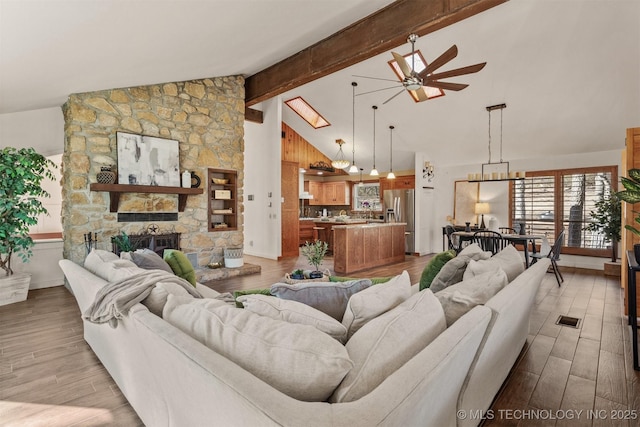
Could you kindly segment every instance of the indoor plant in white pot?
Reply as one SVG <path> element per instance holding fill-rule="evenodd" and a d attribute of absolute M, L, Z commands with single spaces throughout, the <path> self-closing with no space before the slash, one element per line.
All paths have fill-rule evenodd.
<path fill-rule="evenodd" d="M 37 224 L 39 215 L 48 213 L 39 198 L 51 196 L 41 187 L 41 183 L 44 178 L 55 179 L 51 170 L 56 167 L 52 161 L 39 154 L 32 148 L 17 149 L 12 147 L 7 147 L 0 150 L 0 266 L 5 272 L 4 276 L 0 275 L 0 305 L 26 300 L 31 275 L 27 273 L 14 274 L 11 265 L 12 255 L 17 254 L 25 263 L 31 256 L 34 243 L 29 234 L 29 227 Z"/>

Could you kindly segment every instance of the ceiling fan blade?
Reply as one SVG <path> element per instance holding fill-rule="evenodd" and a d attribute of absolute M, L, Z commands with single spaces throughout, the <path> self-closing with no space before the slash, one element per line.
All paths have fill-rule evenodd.
<path fill-rule="evenodd" d="M 382 103 L 384 104 L 382 105 L 386 104 L 399 95 L 405 91 L 404 87 L 403 89 Z"/>
<path fill-rule="evenodd" d="M 432 73 L 436 70 L 444 65 L 456 57 L 458 53 L 457 45 L 454 45 L 446 51 L 428 65 L 424 70 L 419 73 L 420 78 L 425 79 L 428 74 Z"/>
<path fill-rule="evenodd" d="M 467 87 L 469 85 L 467 84 L 452 83 L 446 82 L 435 81 L 431 81 L 424 84 L 426 86 L 448 90 L 459 91 Z"/>
<path fill-rule="evenodd" d="M 487 62 L 476 64 L 451 70 L 440 73 L 429 75 L 426 80 L 428 81 L 437 80 L 458 76 L 462 75 L 475 73 L 483 69 Z"/>
<path fill-rule="evenodd" d="M 418 99 L 418 102 L 420 102 L 428 100 L 428 97 L 423 87 L 422 87 L 418 89 L 414 91 L 413 91 L 416 95 Z"/>
<path fill-rule="evenodd" d="M 364 78 L 369 79 L 379 80 L 386 81 L 394 82 L 398 83 L 398 80 L 381 78 L 372 77 L 359 75 L 352 75 L 352 77 Z"/>
<path fill-rule="evenodd" d="M 356 97 L 359 96 L 377 92 L 390 89 L 396 89 L 402 86 L 396 85 L 394 86 L 388 87 L 374 90 L 365 92 L 359 93 L 355 95 Z"/>
<path fill-rule="evenodd" d="M 412 70 L 408 65 L 404 57 L 394 52 L 391 52 L 396 62 L 400 68 L 403 74 L 408 78 L 412 77 Z"/>

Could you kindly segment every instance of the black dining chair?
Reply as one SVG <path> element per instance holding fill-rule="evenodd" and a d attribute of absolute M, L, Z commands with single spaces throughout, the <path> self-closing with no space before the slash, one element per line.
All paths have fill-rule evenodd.
<path fill-rule="evenodd" d="M 448 242 L 448 247 L 449 249 L 453 249 L 456 253 L 457 255 L 461 250 L 461 242 L 458 236 L 453 235 L 454 231 L 455 233 L 455 228 L 451 225 L 446 225 L 445 228 L 445 232 L 447 236 Z"/>
<path fill-rule="evenodd" d="M 518 234 L 514 228 L 508 227 L 499 227 L 499 230 L 501 234 Z"/>
<path fill-rule="evenodd" d="M 502 234 L 494 231 L 483 230 L 481 231 L 476 231 L 472 238 L 472 242 L 476 243 L 485 251 L 490 251 L 493 255 L 499 252 L 509 244 L 509 241 L 503 238 Z"/>
<path fill-rule="evenodd" d="M 558 267 L 557 262 L 560 258 L 560 254 L 562 245 L 564 238 L 565 230 L 563 229 L 556 239 L 553 245 L 548 251 L 541 250 L 540 252 L 531 255 L 532 259 L 531 264 L 536 263 L 538 259 L 547 258 L 551 259 L 551 266 L 557 281 L 559 287 L 564 280 L 562 275 Z"/>

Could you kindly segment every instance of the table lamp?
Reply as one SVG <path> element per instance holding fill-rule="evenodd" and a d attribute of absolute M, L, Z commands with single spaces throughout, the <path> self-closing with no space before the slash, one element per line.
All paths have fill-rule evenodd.
<path fill-rule="evenodd" d="M 483 202 L 479 202 L 475 204 L 475 214 L 477 215 L 481 215 L 481 221 L 480 226 L 481 230 L 486 228 L 484 220 L 484 214 L 489 214 L 490 212 L 490 207 L 489 203 Z"/>

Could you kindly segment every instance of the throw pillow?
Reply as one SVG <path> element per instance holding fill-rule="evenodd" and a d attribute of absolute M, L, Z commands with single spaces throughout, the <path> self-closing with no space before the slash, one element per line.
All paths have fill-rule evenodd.
<path fill-rule="evenodd" d="M 447 327 L 450 326 L 463 315 L 477 305 L 485 304 L 488 300 L 500 291 L 508 283 L 506 273 L 497 267 L 493 271 L 489 271 L 478 275 L 453 285 L 435 294 L 443 307 L 447 323 Z"/>
<path fill-rule="evenodd" d="M 237 299 L 246 309 L 260 315 L 285 321 L 291 323 L 309 325 L 331 336 L 342 343 L 346 342 L 347 336 L 347 328 L 330 316 L 305 304 L 295 301 L 282 299 L 265 295 L 255 294 L 240 296 Z"/>
<path fill-rule="evenodd" d="M 487 259 L 491 257 L 491 252 L 482 251 L 478 244 L 474 243 L 468 246 L 464 249 L 454 258 L 445 264 L 433 280 L 429 288 L 435 293 L 445 288 L 463 280 L 464 271 L 465 271 L 470 260 L 474 260 Z"/>
<path fill-rule="evenodd" d="M 343 282 L 347 281 L 360 280 L 361 278 L 352 277 L 334 276 L 330 276 L 329 279 L 330 282 Z M 371 279 L 372 285 L 383 283 L 384 283 L 392 279 L 394 277 L 375 277 L 373 278 L 369 278 L 370 281 Z"/>
<path fill-rule="evenodd" d="M 106 279 L 102 271 L 105 267 L 104 266 L 105 263 L 111 262 L 120 259 L 116 254 L 104 250 L 96 249 L 92 249 L 85 259 L 84 264 L 84 268 L 96 275 L 106 280 Z"/>
<path fill-rule="evenodd" d="M 268 384 L 293 398 L 304 401 L 325 401 L 353 366 L 345 347 L 333 338 L 311 326 L 290 323 L 258 315 L 248 310 L 242 310 L 214 300 L 188 299 L 169 295 L 163 314 L 165 320 L 221 355 L 230 360 Z"/>
<path fill-rule="evenodd" d="M 172 249 L 165 249 L 163 256 L 165 260 L 169 265 L 174 274 L 188 281 L 195 286 L 196 280 L 195 269 L 184 253 L 178 250 Z"/>
<path fill-rule="evenodd" d="M 360 279 L 351 281 L 334 283 L 330 282 L 314 282 L 291 284 L 277 283 L 271 286 L 270 290 L 272 295 L 284 299 L 297 301 L 306 304 L 319 310 L 327 314 L 337 320 L 341 321 L 345 311 L 349 298 L 354 294 L 372 285 L 370 279 Z"/>
<path fill-rule="evenodd" d="M 84 264 L 85 268 L 97 276 L 109 282 L 116 282 L 144 271 L 138 267 L 132 262 L 125 259 L 121 259 L 113 253 L 102 250 L 94 249 L 87 257 Z"/>
<path fill-rule="evenodd" d="M 517 249 L 513 245 L 509 245 L 489 259 L 470 262 L 463 276 L 463 280 L 465 280 L 479 274 L 499 268 L 505 271 L 509 282 L 513 281 L 516 277 L 524 271 L 524 263 Z"/>
<path fill-rule="evenodd" d="M 261 295 L 265 295 L 272 296 L 270 290 L 271 289 L 256 289 L 252 290 L 242 290 L 234 291 L 233 294 L 234 298 L 236 301 L 236 307 L 240 308 L 244 307 L 242 303 L 237 300 L 240 296 L 257 294 Z"/>
<path fill-rule="evenodd" d="M 393 278 L 387 282 L 376 286 L 372 286 L 353 295 L 349 299 L 342 321 L 342 325 L 348 329 L 348 339 L 358 330 L 367 323 L 373 319 L 397 306 L 411 296 L 411 284 L 409 275 L 406 270 L 403 273 Z"/>
<path fill-rule="evenodd" d="M 440 253 L 433 257 L 426 266 L 422 273 L 420 280 L 420 285 L 419 289 L 422 290 L 430 287 L 431 284 L 436 276 L 446 263 L 456 257 L 456 252 L 453 250 L 449 250 Z"/>
<path fill-rule="evenodd" d="M 427 289 L 414 295 L 393 309 L 372 320 L 361 328 L 346 344 L 346 348 L 355 366 L 349 372 L 330 398 L 330 402 L 334 403 L 355 401 L 369 393 L 394 372 L 426 347 L 434 339 L 446 329 L 446 323 L 441 305 L 431 291 Z"/>
<path fill-rule="evenodd" d="M 120 257 L 124 259 L 129 259 L 139 267 L 147 270 L 154 269 L 158 269 L 172 273 L 174 272 L 166 261 L 165 262 L 161 256 L 149 249 L 143 249 L 141 250 L 137 250 L 133 252 L 121 252 Z"/>

